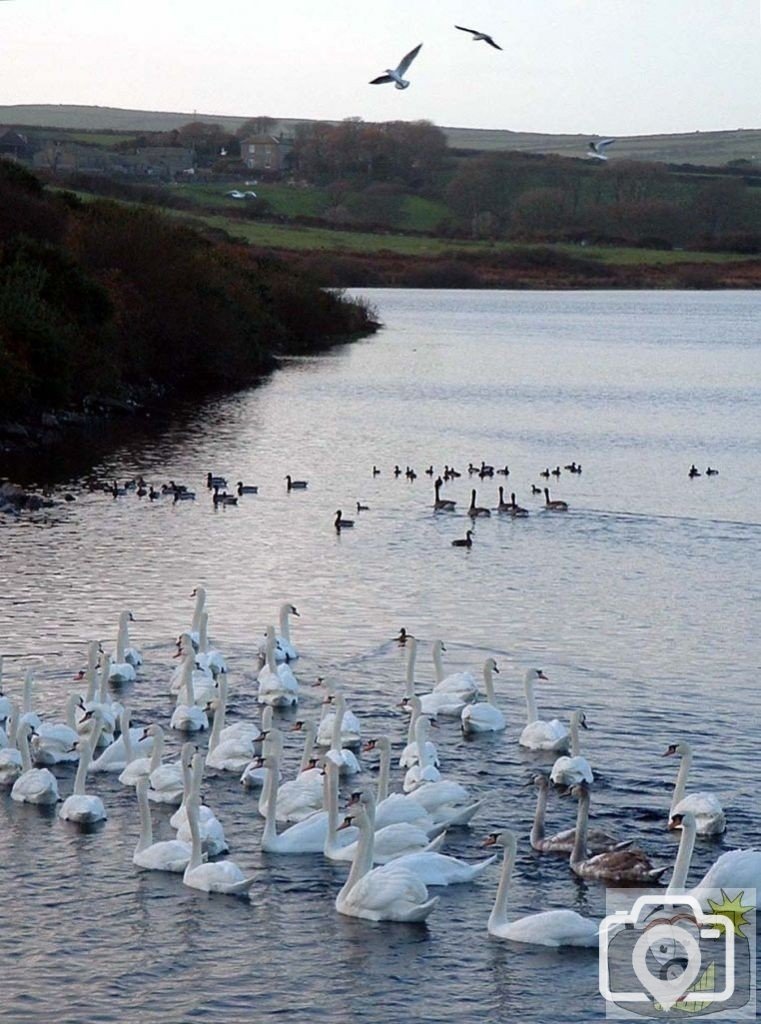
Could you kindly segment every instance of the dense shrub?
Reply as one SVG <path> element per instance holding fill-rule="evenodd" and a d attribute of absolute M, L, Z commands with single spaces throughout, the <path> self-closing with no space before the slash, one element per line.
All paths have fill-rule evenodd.
<path fill-rule="evenodd" d="M 88 396 L 140 397 L 159 385 L 171 393 L 241 384 L 271 366 L 277 352 L 322 346 L 327 338 L 359 332 L 371 327 L 367 309 L 340 296 L 322 291 L 309 275 L 292 271 L 278 259 L 253 256 L 245 247 L 214 241 L 147 208 L 99 200 L 82 204 L 69 194 L 48 194 L 33 177 L 0 159 L 0 417 L 5 418 L 38 408 L 77 403 Z"/>

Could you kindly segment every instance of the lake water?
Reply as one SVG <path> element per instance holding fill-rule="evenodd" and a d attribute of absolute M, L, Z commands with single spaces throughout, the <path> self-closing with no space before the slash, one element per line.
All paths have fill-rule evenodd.
<path fill-rule="evenodd" d="M 726 804 L 729 825 L 725 837 L 697 841 L 693 880 L 725 849 L 759 844 L 759 635 L 761 631 L 761 346 L 755 293 L 542 293 L 369 291 L 386 329 L 373 337 L 314 358 L 290 359 L 262 387 L 178 413 L 154 430 L 135 432 L 88 468 L 103 477 L 182 481 L 198 488 L 195 504 L 91 494 L 59 467 L 54 492 L 74 491 L 78 501 L 29 518 L 0 521 L 0 649 L 6 656 L 5 692 L 17 694 L 25 667 L 38 669 L 37 701 L 58 719 L 90 638 L 114 642 L 118 612 L 130 607 L 137 618 L 131 634 L 148 658 L 130 698 L 136 721 L 168 721 L 172 638 L 190 622 L 195 584 L 208 587 L 212 640 L 229 657 L 232 717 L 256 715 L 254 649 L 282 599 L 296 603 L 302 716 L 319 713 L 311 682 L 320 673 L 340 682 L 368 737 L 387 731 L 398 748 L 407 726 L 399 712 L 405 653 L 389 640 L 402 625 L 419 636 L 418 689 L 431 688 L 430 643 L 443 637 L 448 666 L 478 671 L 486 655 L 499 661 L 498 699 L 509 721 L 505 734 L 464 743 L 452 719 L 436 735 L 444 771 L 489 801 L 470 829 L 453 833 L 445 851 L 474 859 L 487 832 L 509 825 L 522 837 L 509 903 L 513 914 L 567 906 L 596 917 L 604 913 L 604 887 L 575 880 L 563 858 L 533 855 L 526 838 L 533 811 L 532 769 L 553 759 L 523 751 L 516 743 L 525 718 L 521 679 L 526 666 L 545 670 L 539 707 L 549 719 L 583 707 L 591 728 L 582 741 L 598 776 L 591 809 L 598 822 L 642 843 L 658 865 L 672 862 L 677 839 L 664 828 L 676 764 L 659 756 L 669 743 L 688 738 L 696 750 L 690 788 L 714 789 Z M 3 1019 L 12 1022 L 325 1020 L 340 1021 L 586 1021 L 603 1019 L 595 952 L 519 947 L 490 938 L 485 929 L 498 877 L 497 865 L 473 885 L 446 889 L 426 928 L 371 924 L 338 916 L 332 903 L 346 871 L 321 857 L 270 857 L 259 850 L 262 822 L 232 773 L 210 773 L 203 791 L 225 826 L 235 861 L 258 877 L 248 902 L 184 888 L 179 876 L 137 872 L 130 860 L 138 829 L 134 797 L 113 778 L 97 778 L 110 817 L 104 827 L 88 835 L 0 792 L 0 950 Z M 479 520 L 470 551 L 450 547 L 468 526 L 469 463 L 510 465 L 507 485 L 532 512 L 527 520 Z M 259 495 L 215 512 L 203 484 L 208 470 L 261 486 Z M 546 514 L 530 490 L 541 469 L 581 461 L 584 473 L 551 478 L 552 493 L 571 504 L 567 515 Z M 464 475 L 445 490 L 458 504 L 457 514 L 433 515 L 428 465 L 454 464 Z M 335 509 L 351 514 L 358 499 L 368 504 L 352 531 L 333 531 Z M 551 800 L 550 827 L 570 825 L 576 804 Z M 495 505 L 498 479 L 477 481 L 479 503 Z M 286 494 L 285 473 L 310 480 L 307 492 Z M 687 479 L 692 464 L 718 466 L 719 476 Z M 413 483 L 391 475 L 395 463 L 419 472 Z M 155 809 L 159 838 L 168 838 L 167 812 Z M 287 736 L 288 771 L 300 755 L 294 737 Z M 67 796 L 74 771 L 56 769 Z M 368 755 L 362 779 L 373 779 L 377 759 Z"/>

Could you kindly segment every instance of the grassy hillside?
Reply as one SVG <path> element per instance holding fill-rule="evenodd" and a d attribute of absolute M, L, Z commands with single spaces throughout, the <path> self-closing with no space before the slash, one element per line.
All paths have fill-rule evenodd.
<path fill-rule="evenodd" d="M 61 105 L 16 105 L 0 107 L 0 125 L 33 125 L 73 130 L 110 131 L 123 134 L 132 131 L 168 131 L 196 120 L 216 123 L 233 132 L 251 115 L 235 116 L 181 112 L 162 112 L 91 106 Z M 700 132 L 679 134 L 621 137 L 611 152 L 611 159 L 655 160 L 672 163 L 719 165 L 735 159 L 747 159 L 761 165 L 761 129 L 738 129 L 730 131 Z M 573 156 L 584 156 L 589 138 L 584 135 L 512 132 L 508 130 L 443 127 L 450 147 L 480 151 L 512 150 Z M 295 125 L 309 119 L 275 119 L 275 130 L 291 131 Z"/>

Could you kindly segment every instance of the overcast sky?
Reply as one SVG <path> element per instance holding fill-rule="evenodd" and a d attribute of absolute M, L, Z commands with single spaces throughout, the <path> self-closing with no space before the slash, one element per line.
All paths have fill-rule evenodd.
<path fill-rule="evenodd" d="M 615 135 L 761 127 L 761 18 L 757 0 L 347 0 L 0 0 L 0 103 L 73 103 L 161 110 L 336 119 L 355 115 L 368 120 L 429 119 L 441 125 Z M 408 74 L 413 86 L 404 91 L 366 84 L 422 40 L 424 47 Z M 489 32 L 505 48 L 502 53 L 452 28 L 455 23 Z"/>

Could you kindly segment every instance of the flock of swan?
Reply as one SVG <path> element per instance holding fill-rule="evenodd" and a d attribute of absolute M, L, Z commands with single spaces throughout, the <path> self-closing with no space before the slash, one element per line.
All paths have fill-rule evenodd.
<path fill-rule="evenodd" d="M 255 651 L 261 721 L 228 720 L 229 679 L 223 654 L 209 645 L 206 589 L 197 586 L 192 621 L 176 642 L 174 656 L 179 662 L 167 680 L 167 699 L 174 702 L 167 724 L 133 725 L 122 685 L 139 682 L 143 656 L 129 639 L 130 611 L 121 613 L 113 656 L 92 640 L 78 686 L 66 698 L 66 722 L 55 721 L 50 709 L 35 708 L 33 672 L 28 671 L 16 699 L 3 686 L 0 658 L 0 783 L 13 801 L 42 805 L 60 803 L 59 817 L 82 827 L 106 820 L 108 796 L 93 792 L 97 780 L 106 776 L 135 791 L 136 843 L 132 862 L 140 869 L 181 874 L 185 886 L 228 895 L 250 895 L 256 877 L 231 859 L 223 825 L 200 795 L 206 770 L 229 774 L 248 793 L 252 812 L 265 819 L 260 848 L 271 854 L 321 856 L 349 865 L 348 876 L 334 899 L 338 913 L 373 921 L 421 922 L 435 910 L 440 899 L 428 891 L 434 887 L 468 883 L 487 872 L 497 855 L 467 861 L 442 852 L 449 830 L 469 827 L 485 802 L 464 785 L 446 777 L 430 726 L 450 723 L 472 737 L 506 731 L 508 724 L 495 692 L 496 660 L 486 658 L 480 680 L 470 671 L 448 672 L 444 665 L 445 645 L 438 639 L 431 648 L 435 683 L 426 693 L 416 684 L 417 639 L 403 629 L 396 640 L 406 651 L 407 671 L 397 713 L 409 715 L 403 749 L 396 751 L 390 735 L 362 736 L 363 723 L 348 705 L 347 695 L 333 683 L 319 678 L 320 721 L 301 719 L 292 724 L 281 712 L 298 706 L 303 689 L 294 672 L 300 655 L 291 637 L 290 622 L 299 613 L 290 602 L 280 607 L 279 632 L 271 625 Z M 586 713 L 578 708 L 568 722 L 541 718 L 536 691 L 548 678 L 534 667 L 523 675 L 527 720 L 516 741 L 525 749 L 546 753 L 553 762 L 549 775 L 535 774 L 536 810 L 528 842 L 539 853 L 567 857 L 572 874 L 608 885 L 656 885 L 669 866 L 654 866 L 646 852 L 627 840 L 589 824 L 595 770 L 580 748 Z M 500 939 L 554 946 L 597 946 L 599 922 L 569 909 L 550 909 L 511 920 L 507 899 L 520 840 L 513 830 L 492 832 L 481 845 L 503 850 L 501 873 L 487 931 Z M 680 760 L 665 827 L 682 829 L 668 892 L 685 890 L 696 836 L 721 834 L 727 827 L 726 813 L 714 793 L 688 791 L 688 779 L 693 753 L 686 741 L 671 744 L 664 754 Z M 695 888 L 761 888 L 761 850 L 725 851 Z M 545 819 L 553 790 L 577 800 L 576 827 L 547 835 Z M 288 780 L 282 776 L 286 742 L 295 736 L 305 743 L 298 773 Z M 172 839 L 154 840 L 152 807 L 171 807 Z M 55 765 L 77 762 L 72 794 L 61 800 Z M 354 781 L 362 770 L 360 755 L 380 757 L 376 786 Z M 163 759 L 168 728 L 185 738 L 177 761 Z M 210 735 L 205 753 L 196 746 L 203 733 Z M 401 773 L 392 789 L 393 760 Z M 340 807 L 341 779 L 349 799 Z"/>

